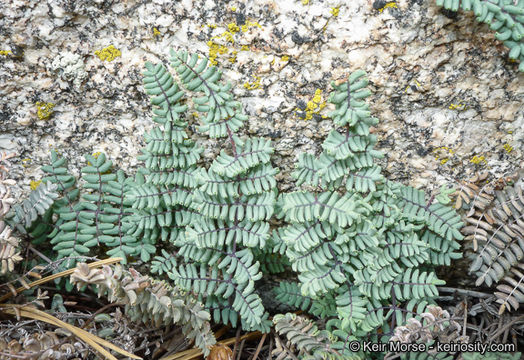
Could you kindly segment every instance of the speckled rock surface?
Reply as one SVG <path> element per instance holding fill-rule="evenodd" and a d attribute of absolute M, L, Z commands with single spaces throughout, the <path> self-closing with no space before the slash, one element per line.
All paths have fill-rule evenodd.
<path fill-rule="evenodd" d="M 152 126 L 150 107 L 141 85 L 141 74 L 145 61 L 167 61 L 169 47 L 180 48 L 210 56 L 224 69 L 224 77 L 236 85 L 234 92 L 243 103 L 250 120 L 244 132 L 272 138 L 276 149 L 274 162 L 281 170 L 279 176 L 281 190 L 292 188 L 290 173 L 299 152 L 319 150 L 321 141 L 333 126 L 320 115 L 329 113 L 329 105 L 319 115 L 301 110 L 316 94 L 320 104 L 328 98 L 330 80 L 342 79 L 359 67 L 367 71 L 374 94 L 369 100 L 373 114 L 382 121 L 374 131 L 379 137 L 379 146 L 387 155 L 383 164 L 391 178 L 432 189 L 445 182 L 465 178 L 479 170 L 490 170 L 496 177 L 522 166 L 524 146 L 524 75 L 517 72 L 518 64 L 509 62 L 506 50 L 489 29 L 476 23 L 472 15 L 461 13 L 444 16 L 431 0 L 398 0 L 396 5 L 382 10 L 374 9 L 372 0 L 338 1 L 319 1 L 258 0 L 254 1 L 168 0 L 126 1 L 92 0 L 81 1 L 65 0 L 43 1 L 7 0 L 0 3 L 0 84 L 0 150 L 20 154 L 13 173 L 27 191 L 31 180 L 38 180 L 42 175 L 38 168 L 47 161 L 49 150 L 56 149 L 68 157 L 75 172 L 84 164 L 83 154 L 103 151 L 120 167 L 130 173 L 139 163 L 136 158 L 143 143 L 142 134 Z M 37 102 L 54 104 L 52 115 L 46 119 L 39 117 Z M 210 157 L 217 147 L 209 147 L 206 154 Z"/>

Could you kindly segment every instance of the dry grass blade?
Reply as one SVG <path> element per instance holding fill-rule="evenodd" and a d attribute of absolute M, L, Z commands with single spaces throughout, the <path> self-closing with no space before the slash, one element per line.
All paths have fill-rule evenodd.
<path fill-rule="evenodd" d="M 59 273 L 54 274 L 27 284 L 28 288 L 22 286 L 15 290 L 16 293 L 11 292 L 6 294 L 0 298 L 0 304 L 15 295 L 32 287 L 37 286 L 42 284 L 56 279 L 62 277 L 70 275 L 74 272 L 75 268 L 72 268 Z M 119 262 L 123 259 L 121 258 L 110 258 L 98 261 L 87 264 L 90 269 Z"/>
<path fill-rule="evenodd" d="M 51 315 L 37 309 L 24 305 L 21 306 L 8 304 L 0 304 L 0 308 L 3 308 L 3 312 L 13 315 L 25 317 L 41 321 L 60 327 L 69 331 L 75 335 L 78 338 L 93 348 L 107 359 L 114 360 L 118 359 L 101 346 L 109 348 L 125 356 L 135 359 L 143 359 L 122 349 L 101 338 L 75 326 L 64 322 Z"/>

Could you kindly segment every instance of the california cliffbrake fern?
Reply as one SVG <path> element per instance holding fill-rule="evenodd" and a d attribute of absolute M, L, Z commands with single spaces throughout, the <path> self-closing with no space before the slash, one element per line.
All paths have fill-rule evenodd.
<path fill-rule="evenodd" d="M 468 241 L 468 248 L 472 248 L 470 272 L 475 275 L 476 286 L 486 285 L 490 287 L 496 285 L 495 295 L 500 306 L 499 313 L 501 314 L 506 310 L 517 310 L 524 301 L 524 231 L 524 199 L 523 190 L 517 180 L 513 185 L 507 184 L 503 190 L 494 190 L 492 184 L 486 184 L 482 187 L 475 186 L 476 178 L 471 181 L 463 184 L 460 194 L 464 194 L 459 199 L 456 205 L 468 210 L 467 214 L 464 218 L 467 225 L 462 230 Z"/>
<path fill-rule="evenodd" d="M 156 261 L 165 264 L 162 269 L 181 287 L 199 294 L 206 302 L 206 307 L 212 310 L 215 321 L 226 323 L 231 322 L 235 327 L 239 314 L 245 329 L 267 330 L 269 325 L 260 297 L 254 290 L 255 281 L 261 278 L 260 266 L 255 256 L 265 249 L 269 236 L 269 219 L 273 213 L 276 183 L 274 176 L 277 172 L 269 162 L 272 151 L 270 141 L 258 138 L 242 139 L 234 135 L 248 117 L 242 113 L 241 103 L 233 100 L 230 83 L 220 83 L 221 73 L 215 66 L 208 66 L 208 60 L 195 54 L 191 56 L 184 52 L 171 51 L 171 62 L 177 73 L 182 87 L 188 92 L 197 96 L 192 98 L 203 122 L 198 130 L 214 138 L 226 138 L 229 146 L 228 152 L 224 149 L 207 170 L 203 168 L 191 170 L 197 182 L 190 190 L 191 195 L 181 204 L 190 215 L 182 225 L 186 229 L 171 238 L 184 260 L 179 266 L 169 263 L 167 257 L 157 257 Z M 165 75 L 158 65 L 155 69 L 150 64 L 145 80 Z M 151 79 L 149 93 L 161 92 L 159 86 Z M 173 93 L 173 89 L 164 89 L 166 94 Z"/>
<path fill-rule="evenodd" d="M 510 59 L 520 61 L 519 70 L 524 73 L 524 0 L 436 0 L 436 4 L 454 12 L 458 11 L 459 7 L 466 11 L 473 10 L 477 21 L 488 24 L 490 28 L 496 32 L 495 37 L 500 40 L 510 49 L 509 54 Z"/>
<path fill-rule="evenodd" d="M 329 134 L 318 157 L 308 154 L 301 155 L 294 175 L 303 190 L 277 196 L 275 176 L 277 170 L 269 163 L 273 150 L 268 139 L 239 137 L 235 134 L 247 119 L 240 103 L 234 100 L 230 84 L 221 82 L 221 71 L 197 55 L 171 51 L 171 61 L 176 77 L 162 64 L 147 63 L 144 75 L 145 90 L 151 98 L 156 125 L 145 137 L 146 145 L 140 158 L 145 163 L 134 178 L 112 169 L 112 163 L 102 154 L 86 156 L 87 164 L 82 170 L 83 186 L 68 172 L 65 160 L 53 151 L 50 165 L 43 168 L 47 175 L 42 190 L 52 186 L 60 195 L 42 215 L 43 221 L 28 229 L 37 242 L 50 241 L 58 257 L 67 259 L 64 266 L 70 267 L 83 257 L 102 253 L 150 263 L 152 272 L 169 278 L 181 289 L 198 298 L 215 321 L 236 327 L 239 320 L 244 329 L 268 332 L 271 324 L 255 285 L 262 276 L 262 270 L 281 271 L 288 262 L 298 274 L 299 283 L 282 283 L 277 292 L 279 300 L 328 320 L 321 335 L 305 331 L 306 341 L 317 358 L 325 357 L 327 350 L 314 344 L 329 341 L 329 352 L 345 358 L 360 357 L 347 347 L 349 341 L 377 335 L 389 336 L 395 326 L 425 310 L 437 294 L 436 286 L 442 283 L 432 269 L 459 257 L 461 219 L 448 204 L 451 191 L 443 186 L 439 195 L 428 199 L 423 191 L 387 180 L 375 160 L 383 155 L 374 149 L 377 139 L 369 129 L 377 123 L 364 100 L 371 94 L 364 71 L 353 72 L 346 81 L 334 85 L 335 91 L 329 100 L 336 106 L 331 116 L 336 127 Z M 199 115 L 198 131 L 226 144 L 207 169 L 200 157 L 203 150 L 192 139 L 189 114 L 190 104 Z M 301 322 L 287 316 L 275 318 L 283 333 L 290 333 L 291 327 Z M 275 211 L 287 225 L 270 234 L 269 221 Z M 276 264 L 274 259 L 284 255 L 283 264 Z M 191 328 L 200 329 L 201 323 L 194 323 Z M 202 340 L 203 351 L 209 342 Z"/>
<path fill-rule="evenodd" d="M 433 266 L 449 265 L 451 260 L 459 257 L 461 218 L 449 204 L 448 195 L 453 191 L 443 187 L 439 195 L 428 200 L 423 191 L 386 180 L 374 160 L 382 155 L 374 149 L 376 138 L 368 129 L 379 121 L 370 115 L 369 107 L 363 100 L 372 93 L 366 88 L 368 81 L 363 71 L 356 71 L 350 75 L 347 81 L 334 85 L 335 91 L 329 100 L 337 106 L 331 117 L 338 128 L 332 130 L 322 146 L 323 150 L 318 157 L 308 154 L 301 155 L 294 174 L 298 185 L 307 185 L 308 189 L 281 195 L 279 199 L 280 215 L 289 225 L 275 233 L 276 241 L 284 244 L 293 269 L 298 272 L 299 284 L 282 284 L 277 291 L 278 299 L 328 319 L 327 328 L 339 340 L 334 347 L 342 354 L 352 356 L 347 344 L 350 340 L 372 335 L 380 329 L 383 337 L 391 334 L 391 325 L 399 324 L 425 309 L 438 294 L 436 286 L 444 283 L 432 271 Z"/>
<path fill-rule="evenodd" d="M 103 254 L 147 262 L 152 261 L 151 271 L 160 275 L 166 274 L 180 287 L 197 295 L 212 313 L 215 321 L 236 325 L 239 318 L 245 329 L 269 330 L 270 323 L 254 284 L 261 278 L 260 261 L 267 256 L 270 260 L 264 262 L 264 269 L 281 272 L 282 264 L 275 264 L 268 220 L 273 215 L 276 192 L 275 170 L 268 161 L 273 150 L 269 140 L 258 138 L 242 138 L 234 134 L 248 117 L 242 111 L 241 103 L 232 99 L 231 84 L 221 83 L 221 71 L 196 55 L 172 51 L 172 65 L 177 75 L 176 80 L 164 65 L 147 63 L 144 78 L 145 90 L 152 99 L 155 126 L 145 137 L 146 145 L 140 157 L 144 164 L 133 178 L 113 169 L 112 163 L 101 153 L 86 156 L 87 166 L 83 167 L 81 184 L 68 172 L 66 160 L 53 151 L 50 164 L 42 168 L 46 174 L 39 191 L 52 187 L 59 195 L 35 226 L 28 229 L 37 244 L 49 241 L 56 258 L 63 259 L 62 268 L 70 268 L 85 257 Z M 202 148 L 196 145 L 188 128 L 189 98 L 202 119 L 198 131 L 216 139 L 226 138 L 227 146 L 207 169 L 201 166 Z M 163 250 L 158 255 L 156 246 L 165 241 L 174 253 Z"/>

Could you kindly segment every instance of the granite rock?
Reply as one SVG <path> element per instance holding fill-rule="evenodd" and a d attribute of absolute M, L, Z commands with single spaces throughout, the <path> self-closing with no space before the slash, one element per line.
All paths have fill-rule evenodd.
<path fill-rule="evenodd" d="M 146 61 L 167 61 L 168 48 L 185 49 L 212 57 L 211 42 L 223 47 L 215 59 L 224 70 L 224 77 L 236 85 L 234 93 L 244 105 L 250 120 L 243 132 L 272 138 L 275 148 L 274 164 L 280 168 L 279 181 L 281 190 L 294 188 L 290 173 L 300 152 L 319 152 L 321 142 L 333 125 L 319 115 L 328 115 L 330 106 L 309 121 L 301 120 L 299 104 L 308 102 L 320 88 L 324 102 L 330 90 L 330 81 L 343 79 L 359 67 L 367 71 L 374 94 L 369 100 L 373 115 L 381 120 L 374 131 L 379 137 L 378 147 L 387 155 L 383 164 L 390 178 L 429 189 L 465 178 L 478 171 L 487 170 L 497 177 L 522 167 L 524 134 L 524 77 L 507 58 L 507 51 L 486 26 L 478 24 L 471 15 L 460 12 L 455 20 L 443 16 L 433 1 L 399 0 L 394 8 L 374 9 L 372 0 L 344 2 L 327 0 L 291 1 L 284 0 L 228 1 L 194 0 L 54 1 L 7 0 L 0 3 L 0 44 L 8 55 L 0 55 L 0 71 L 2 103 L 0 110 L 0 151 L 16 151 L 19 156 L 15 173 L 26 192 L 30 181 L 41 178 L 40 166 L 48 160 L 49 149 L 57 149 L 68 158 L 75 173 L 85 162 L 83 154 L 103 151 L 121 168 L 131 174 L 139 164 L 137 157 L 143 144 L 142 134 L 152 127 L 150 106 L 142 88 L 141 75 Z M 55 104 L 52 116 L 42 120 L 38 118 L 35 104 L 40 101 Z M 205 160 L 212 158 L 221 143 L 201 140 L 206 145 Z M 109 60 L 96 55 L 112 46 L 119 52 Z M 223 34 L 233 28 L 238 26 L 230 41 Z M 258 82 L 258 86 L 242 86 Z"/>

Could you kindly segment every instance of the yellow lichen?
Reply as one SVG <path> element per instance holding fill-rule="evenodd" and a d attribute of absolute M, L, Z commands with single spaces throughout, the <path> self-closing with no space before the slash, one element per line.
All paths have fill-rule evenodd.
<path fill-rule="evenodd" d="M 393 2 L 388 2 L 385 6 L 379 9 L 379 12 L 383 12 L 384 9 L 391 8 L 398 8 L 398 7 L 395 1 L 391 1 Z"/>
<path fill-rule="evenodd" d="M 331 13 L 333 17 L 338 17 L 340 11 L 340 7 L 332 7 L 330 13 Z"/>
<path fill-rule="evenodd" d="M 21 160 L 22 164 L 23 167 L 25 168 L 29 166 L 31 162 L 31 159 L 27 158 L 25 158 Z"/>
<path fill-rule="evenodd" d="M 443 165 L 447 163 L 454 154 L 455 152 L 454 150 L 446 146 L 442 146 L 433 150 L 433 152 L 435 155 L 435 160 L 439 160 L 440 164 Z"/>
<path fill-rule="evenodd" d="M 237 24 L 235 23 L 229 23 L 227 26 L 229 30 L 231 33 L 232 34 L 233 34 L 240 31 L 240 30 Z"/>
<path fill-rule="evenodd" d="M 161 33 L 155 26 L 153 29 L 153 34 L 154 36 L 158 36 L 162 34 Z"/>
<path fill-rule="evenodd" d="M 32 190 L 36 190 L 41 183 L 43 181 L 39 180 L 37 181 L 30 181 L 30 189 Z"/>
<path fill-rule="evenodd" d="M 475 155 L 471 160 L 470 158 L 470 162 L 474 164 L 479 165 L 480 163 L 487 164 L 487 160 L 486 162 L 485 156 L 479 156 Z"/>
<path fill-rule="evenodd" d="M 289 60 L 289 56 L 285 55 L 281 57 L 281 61 L 284 62 L 290 61 Z"/>
<path fill-rule="evenodd" d="M 53 109 L 55 105 L 56 104 L 41 102 L 40 101 L 36 103 L 37 109 L 37 115 L 40 120 L 45 120 L 50 118 L 50 117 L 53 113 Z"/>
<path fill-rule="evenodd" d="M 0 55 L 2 55 L 7 56 L 7 55 L 12 53 L 11 50 L 0 50 Z"/>
<path fill-rule="evenodd" d="M 322 89 L 316 89 L 315 94 L 311 100 L 306 103 L 305 109 L 295 108 L 295 112 L 304 111 L 305 115 L 301 118 L 304 120 L 311 120 L 314 115 L 320 115 L 321 110 L 325 108 L 328 102 L 322 99 Z M 321 118 L 326 118 L 326 116 L 322 115 Z"/>
<path fill-rule="evenodd" d="M 237 9 L 237 7 L 236 6 L 232 6 L 231 9 L 231 11 L 235 12 Z"/>
<path fill-rule="evenodd" d="M 219 63 L 217 61 L 218 55 L 229 53 L 229 48 L 225 45 L 221 45 L 218 40 L 220 39 L 227 44 L 234 46 L 235 42 L 234 36 L 241 31 L 246 33 L 250 27 L 257 27 L 261 28 L 261 25 L 257 22 L 246 21 L 246 23 L 240 27 L 235 23 L 230 23 L 225 26 L 229 29 L 218 35 L 213 36 L 207 43 L 209 48 L 208 57 L 210 60 L 211 64 L 216 65 Z M 233 55 L 228 58 L 228 60 L 233 63 L 237 61 L 236 56 L 238 50 L 234 50 L 230 53 Z M 242 45 L 240 51 L 245 51 L 249 50 L 249 45 Z M 216 28 L 216 25 L 206 25 L 211 28 Z"/>
<path fill-rule="evenodd" d="M 308 5 L 309 4 L 309 0 L 302 0 L 302 4 L 304 5 Z"/>
<path fill-rule="evenodd" d="M 94 54 L 99 57 L 102 61 L 106 61 L 110 62 L 114 60 L 117 57 L 121 56 L 121 51 L 117 49 L 112 45 L 108 46 L 110 47 L 103 48 L 105 49 L 95 51 Z"/>
<path fill-rule="evenodd" d="M 259 88 L 260 86 L 260 77 L 256 76 L 255 77 L 255 81 L 251 82 L 246 82 L 242 85 L 248 90 L 254 90 Z"/>
<path fill-rule="evenodd" d="M 504 150 L 508 153 L 510 153 L 513 149 L 513 147 L 509 144 L 507 143 L 503 145 Z"/>
<path fill-rule="evenodd" d="M 415 90 L 419 91 L 422 87 L 422 86 L 416 79 L 413 81 L 414 85 L 412 84 L 411 84 L 407 86 L 406 87 L 405 92 L 407 92 L 409 88 L 415 86 Z"/>
<path fill-rule="evenodd" d="M 255 27 L 262 28 L 262 27 L 258 22 L 254 22 L 248 21 L 245 23 L 249 26 L 247 27 Z"/>
<path fill-rule="evenodd" d="M 232 50 L 231 55 L 228 60 L 232 63 L 235 63 L 237 60 L 237 51 L 233 51 Z"/>
<path fill-rule="evenodd" d="M 468 106 L 466 104 L 462 103 L 455 104 L 453 103 L 449 105 L 449 109 L 454 110 L 463 111 L 468 109 Z"/>

